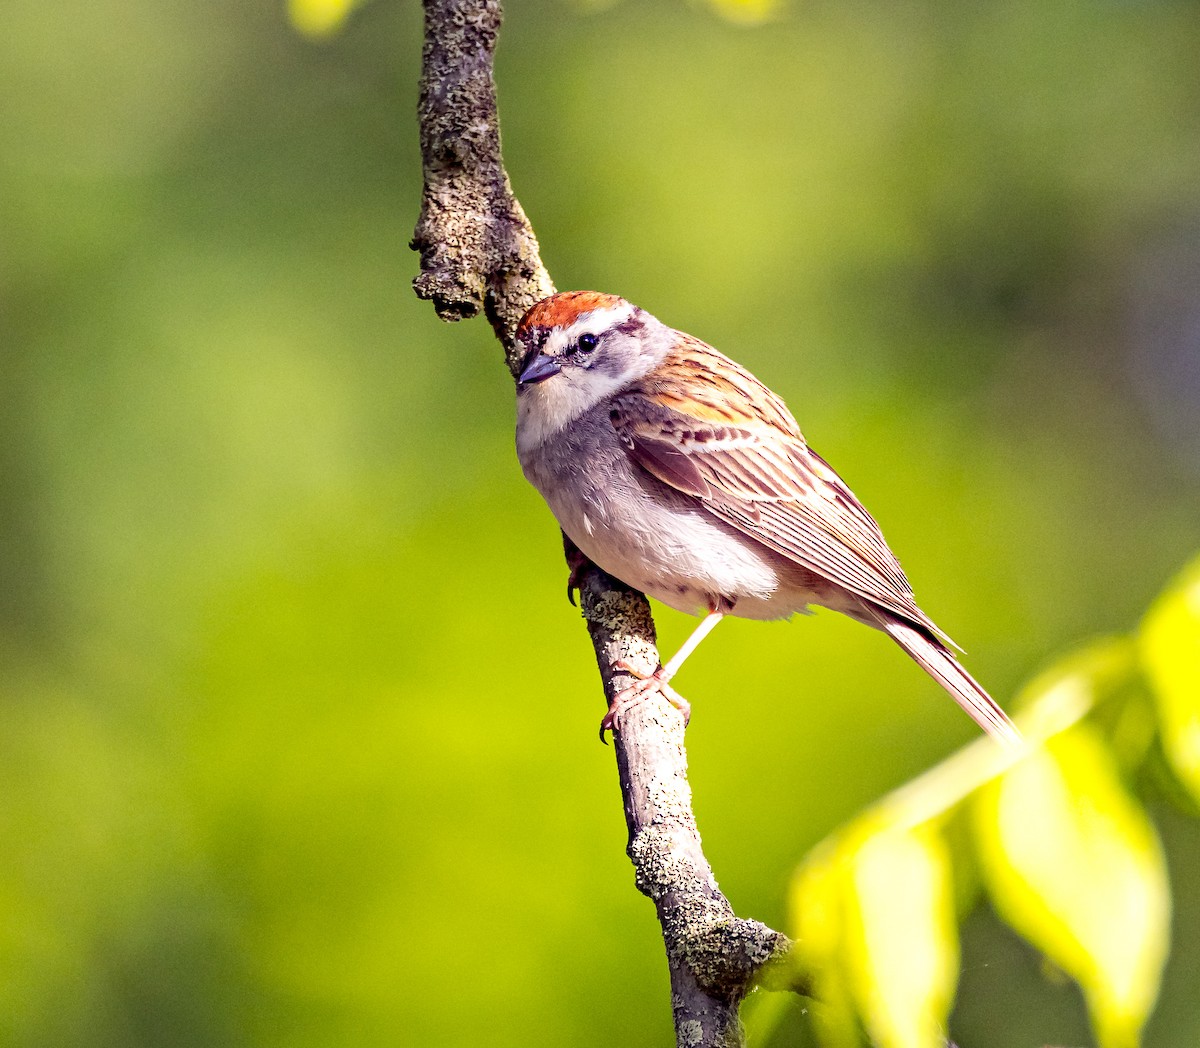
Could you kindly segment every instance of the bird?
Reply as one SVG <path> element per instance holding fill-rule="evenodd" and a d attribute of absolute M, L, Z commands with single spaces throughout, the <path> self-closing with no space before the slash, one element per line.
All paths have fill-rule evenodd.
<path fill-rule="evenodd" d="M 815 606 L 834 610 L 887 634 L 952 697 L 983 730 L 1003 744 L 1018 744 L 1021 736 L 1007 715 L 955 657 L 953 641 L 917 606 L 909 582 L 875 521 L 841 478 L 808 444 L 784 402 L 745 368 L 696 337 L 676 330 L 619 296 L 593 291 L 568 291 L 541 299 L 524 314 L 516 330 L 516 447 L 523 474 L 544 499 L 567 538 L 603 571 L 669 607 L 703 618 L 676 654 L 649 675 L 624 662 L 618 666 L 636 679 L 613 698 L 599 732 L 618 731 L 628 710 L 657 691 L 689 719 L 690 707 L 669 683 L 692 652 L 726 615 L 763 620 L 786 618 Z"/>

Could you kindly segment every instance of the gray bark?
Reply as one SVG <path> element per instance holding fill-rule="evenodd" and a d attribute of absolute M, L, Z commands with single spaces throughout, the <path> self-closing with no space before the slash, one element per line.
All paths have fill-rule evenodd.
<path fill-rule="evenodd" d="M 518 321 L 532 304 L 554 292 L 531 227 L 513 194 L 501 158 L 492 61 L 502 16 L 498 0 L 425 0 L 425 34 L 419 116 L 425 183 L 422 211 L 411 246 L 421 254 L 421 273 L 413 283 L 418 296 L 432 301 L 440 318 L 453 321 L 485 312 L 503 348 L 509 371 L 515 375 L 519 364 L 513 338 Z M 719 889 L 703 853 L 692 810 L 682 717 L 663 700 L 655 697 L 626 713 L 614 743 L 637 887 L 655 903 L 666 947 L 678 1046 L 739 1046 L 745 1042 L 738 1016 L 739 1003 L 752 988 L 796 989 L 786 937 L 758 922 L 738 918 Z M 615 667 L 622 658 L 650 672 L 658 665 L 655 629 L 647 599 L 586 561 L 575 577 L 607 700 L 631 681 Z M 568 545 L 568 561 L 579 557 Z"/>

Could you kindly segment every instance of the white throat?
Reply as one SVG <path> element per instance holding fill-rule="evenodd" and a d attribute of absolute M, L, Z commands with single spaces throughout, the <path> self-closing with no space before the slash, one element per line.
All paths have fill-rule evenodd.
<path fill-rule="evenodd" d="M 590 372 L 583 374 L 567 372 L 520 392 L 517 403 L 517 450 L 531 450 L 543 444 L 599 403 L 627 386 L 631 380 L 630 376 Z"/>
<path fill-rule="evenodd" d="M 517 445 L 519 453 L 534 450 L 559 433 L 571 423 L 657 366 L 669 347 L 670 339 L 657 337 L 647 340 L 645 329 L 631 335 L 620 332 L 618 327 L 634 315 L 635 307 L 627 302 L 620 306 L 592 311 L 568 327 L 553 330 L 541 351 L 556 357 L 585 333 L 601 334 L 606 342 L 604 349 L 608 361 L 625 361 L 625 366 L 615 370 L 602 364 L 589 368 L 567 366 L 557 375 L 519 391 L 517 406 Z M 670 332 L 647 315 L 647 321 L 655 334 Z"/>

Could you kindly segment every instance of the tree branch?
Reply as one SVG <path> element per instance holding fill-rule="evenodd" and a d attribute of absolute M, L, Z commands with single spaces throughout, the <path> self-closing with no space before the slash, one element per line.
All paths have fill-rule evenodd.
<path fill-rule="evenodd" d="M 535 235 L 511 188 L 501 160 L 493 60 L 501 16 L 499 0 L 431 0 L 425 3 L 425 35 L 418 111 L 424 178 L 422 210 L 411 246 L 421 254 L 421 272 L 413 284 L 419 298 L 431 300 L 443 320 L 470 318 L 484 308 L 506 353 L 506 362 L 514 378 L 518 369 L 513 338 L 519 320 L 532 305 L 555 291 L 541 260 Z"/>
<path fill-rule="evenodd" d="M 512 191 L 501 158 L 492 61 L 502 16 L 498 0 L 425 0 L 425 33 L 419 116 L 425 184 L 422 211 L 411 246 L 421 254 L 421 273 L 413 283 L 418 296 L 432 301 L 440 318 L 454 321 L 485 311 L 505 351 L 506 363 L 514 377 L 519 366 L 513 335 L 527 308 L 554 291 L 532 230 Z M 692 812 L 682 718 L 662 698 L 655 698 L 629 710 L 614 741 L 637 887 L 656 905 L 668 956 L 677 1044 L 694 1048 L 743 1044 L 737 1006 L 752 988 L 797 989 L 788 956 L 790 941 L 761 923 L 737 918 L 717 885 L 703 852 Z M 646 598 L 590 564 L 579 575 L 581 602 L 608 701 L 631 680 L 615 666 L 622 659 L 653 672 L 658 664 L 655 629 Z M 568 560 L 580 557 L 568 541 Z"/>

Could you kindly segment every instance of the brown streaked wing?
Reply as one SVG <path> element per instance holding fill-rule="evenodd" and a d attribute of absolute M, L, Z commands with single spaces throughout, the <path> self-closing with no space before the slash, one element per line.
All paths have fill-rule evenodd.
<path fill-rule="evenodd" d="M 694 498 L 721 519 L 811 571 L 921 626 L 940 632 L 914 602 L 910 585 L 874 520 L 836 473 L 807 446 L 794 420 L 781 401 L 747 371 L 703 343 L 688 338 L 688 359 L 678 355 L 614 400 L 610 418 L 632 458 L 661 481 Z M 708 366 L 698 371 L 697 360 Z"/>
<path fill-rule="evenodd" d="M 667 408 L 675 408 L 685 419 L 733 425 L 767 425 L 789 436 L 802 440 L 799 428 L 782 400 L 746 370 L 710 346 L 692 336 L 678 332 L 678 348 L 652 373 L 640 381 L 639 387 L 644 394 Z"/>

